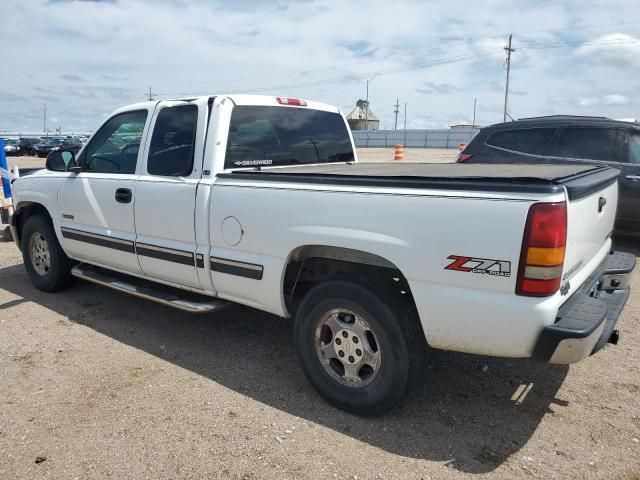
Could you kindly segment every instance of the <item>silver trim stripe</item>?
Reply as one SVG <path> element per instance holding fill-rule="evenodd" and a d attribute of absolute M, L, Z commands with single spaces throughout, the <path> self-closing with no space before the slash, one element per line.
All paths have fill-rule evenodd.
<path fill-rule="evenodd" d="M 126 245 L 132 245 L 135 243 L 132 241 L 119 239 L 105 235 L 95 234 L 81 230 L 72 229 L 64 227 L 61 227 L 61 231 L 64 232 L 79 234 L 80 235 L 98 239 L 104 239 L 109 241 L 118 243 Z"/>
<path fill-rule="evenodd" d="M 151 245 L 143 243 L 136 242 L 136 247 L 157 251 L 170 254 L 179 255 L 191 258 L 194 257 L 192 253 L 179 250 L 170 249 Z"/>
<path fill-rule="evenodd" d="M 222 259 L 214 257 L 211 257 L 211 262 L 226 265 L 247 269 L 258 271 L 263 271 L 263 266 L 254 264 L 235 261 Z"/>

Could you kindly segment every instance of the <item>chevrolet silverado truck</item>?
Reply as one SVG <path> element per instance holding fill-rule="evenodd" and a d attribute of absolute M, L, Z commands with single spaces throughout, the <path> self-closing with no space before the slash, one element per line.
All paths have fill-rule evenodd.
<path fill-rule="evenodd" d="M 293 319 L 293 337 L 302 370 L 319 393 L 335 406 L 360 415 L 378 415 L 396 404 L 419 374 L 429 348 L 567 364 L 580 361 L 618 338 L 615 325 L 628 296 L 635 256 L 613 251 L 611 237 L 616 211 L 619 171 L 607 167 L 576 165 L 359 164 L 350 131 L 341 110 L 328 105 L 293 98 L 233 95 L 138 103 L 115 111 L 77 154 L 61 150 L 49 154 L 46 169 L 15 181 L 12 229 L 33 285 L 47 292 L 62 290 L 76 277 L 190 312 L 213 312 L 234 302 Z"/>

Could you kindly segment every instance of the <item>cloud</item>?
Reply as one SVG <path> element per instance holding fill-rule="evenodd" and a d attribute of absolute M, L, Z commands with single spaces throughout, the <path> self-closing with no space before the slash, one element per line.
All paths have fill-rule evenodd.
<path fill-rule="evenodd" d="M 453 84 L 445 83 L 423 82 L 421 87 L 416 88 L 416 91 L 423 94 L 449 94 L 459 92 L 462 90 Z"/>
<path fill-rule="evenodd" d="M 625 105 L 630 103 L 630 99 L 627 97 L 623 95 L 615 94 L 611 94 L 613 95 L 606 95 L 603 100 L 604 105 Z"/>
<path fill-rule="evenodd" d="M 505 78 L 504 62 L 507 31 L 513 31 L 514 48 L 510 84 L 510 114 L 516 118 L 548 113 L 584 113 L 591 108 L 607 116 L 630 116 L 640 71 L 636 26 L 625 27 L 624 22 L 637 17 L 636 4 L 627 0 L 591 1 L 576 9 L 569 0 L 533 3 L 492 0 L 477 3 L 403 0 L 369 0 L 365 10 L 359 2 L 276 0 L 173 0 L 93 1 L 5 0 L 0 45 L 12 46 L 2 50 L 4 65 L 11 65 L 10 75 L 3 76 L 0 97 L 0 130 L 28 125 L 35 131 L 42 128 L 42 108 L 45 101 L 65 129 L 75 127 L 90 131 L 102 122 L 101 114 L 146 98 L 149 87 L 162 99 L 243 91 L 320 100 L 350 111 L 358 98 L 365 98 L 368 78 L 371 107 L 387 126 L 392 126 L 394 102 L 408 103 L 408 126 L 443 126 L 462 120 L 471 121 L 474 97 L 478 99 L 477 122 L 485 125 L 501 121 Z M 604 19 L 617 27 L 577 29 L 575 25 L 602 25 Z M 527 44 L 563 44 L 557 48 L 528 49 Z M 590 42 L 578 48 L 570 45 Z"/>
<path fill-rule="evenodd" d="M 600 103 L 598 98 L 596 97 L 583 97 L 578 99 L 578 105 L 582 107 L 590 107 L 596 105 Z"/>
<path fill-rule="evenodd" d="M 595 96 L 585 97 L 581 97 L 577 99 L 577 105 L 581 107 L 606 106 L 618 106 L 630 104 L 630 100 L 627 96 L 619 94 L 609 94 L 601 97 Z"/>
<path fill-rule="evenodd" d="M 579 47 L 576 51 L 576 56 L 588 59 L 590 62 L 617 66 L 622 66 L 640 63 L 640 39 L 632 35 L 620 33 L 612 33 L 596 38 L 592 43 Z"/>
<path fill-rule="evenodd" d="M 82 78 L 77 75 L 71 74 L 64 74 L 59 77 L 62 78 L 64 80 L 75 82 L 79 82 L 83 81 Z"/>

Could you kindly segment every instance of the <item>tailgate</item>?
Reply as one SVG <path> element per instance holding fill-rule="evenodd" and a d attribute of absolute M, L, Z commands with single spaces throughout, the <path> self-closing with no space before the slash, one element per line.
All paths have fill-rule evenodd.
<path fill-rule="evenodd" d="M 567 237 L 564 266 L 562 280 L 563 284 L 577 276 L 576 280 L 586 278 L 600 262 L 609 249 L 610 239 L 614 224 L 618 199 L 618 187 L 617 178 L 619 171 L 612 169 L 605 169 L 584 175 L 565 184 L 568 199 L 567 212 Z M 571 285 L 573 290 L 580 285 Z"/>

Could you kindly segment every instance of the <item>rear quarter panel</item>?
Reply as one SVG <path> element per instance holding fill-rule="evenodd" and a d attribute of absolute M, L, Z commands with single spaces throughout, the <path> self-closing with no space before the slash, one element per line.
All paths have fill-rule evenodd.
<path fill-rule="evenodd" d="M 213 272 L 214 285 L 220 296 L 247 304 L 281 315 L 287 315 L 282 296 L 282 284 L 285 267 L 292 252 L 298 247 L 306 245 L 327 245 L 355 249 L 381 256 L 397 266 L 409 282 L 429 345 L 437 348 L 504 356 L 529 356 L 541 329 L 553 322 L 560 300 L 558 296 L 541 299 L 514 296 L 515 283 L 525 221 L 529 207 L 535 200 L 558 201 L 564 198 L 561 194 L 555 198 L 517 197 L 507 194 L 474 194 L 467 192 L 369 189 L 237 181 L 226 179 L 213 185 L 210 230 L 213 256 L 264 265 L 264 277 L 261 281 Z M 447 270 L 452 255 L 503 261 L 509 264 L 509 276 L 501 276 L 471 271 Z M 233 216 L 242 224 L 243 238 L 235 247 L 227 244 L 221 234 L 222 221 Z"/>

